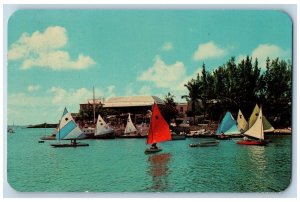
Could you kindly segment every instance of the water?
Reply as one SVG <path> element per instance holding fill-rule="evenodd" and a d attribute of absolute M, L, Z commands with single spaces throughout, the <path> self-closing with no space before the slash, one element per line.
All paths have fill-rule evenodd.
<path fill-rule="evenodd" d="M 90 147 L 68 148 L 52 148 L 49 144 L 57 141 L 45 141 L 45 143 L 38 143 L 39 138 L 45 134 L 45 129 L 24 129 L 18 128 L 14 134 L 8 134 L 7 157 L 7 174 L 8 182 L 15 190 L 25 192 L 82 192 L 86 191 L 93 192 L 235 192 L 279 192 L 284 190 L 289 186 L 291 178 L 291 136 L 273 137 L 271 143 L 265 147 L 239 145 L 235 143 L 236 139 L 220 141 L 218 147 L 206 147 L 190 148 L 188 144 L 200 142 L 204 139 L 190 138 L 185 140 L 171 141 L 157 144 L 164 149 L 161 153 L 148 155 L 144 154 L 146 139 L 85 140 L 80 141 L 90 144 Z M 51 133 L 54 129 L 47 129 L 47 134 Z"/>

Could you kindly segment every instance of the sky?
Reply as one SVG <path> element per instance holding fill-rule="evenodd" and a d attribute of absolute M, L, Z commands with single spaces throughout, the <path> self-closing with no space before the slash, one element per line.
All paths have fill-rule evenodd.
<path fill-rule="evenodd" d="M 174 95 L 176 101 L 183 102 L 180 96 L 188 93 L 184 84 L 201 72 L 203 63 L 205 63 L 207 71 L 212 71 L 225 63 L 232 55 L 239 62 L 248 55 L 257 58 L 262 71 L 265 67 L 266 57 L 290 60 L 292 56 L 292 22 L 288 15 L 280 11 L 272 10 L 96 10 L 18 10 L 10 16 L 7 27 L 8 32 L 7 45 L 7 124 L 22 125 L 44 123 L 57 123 L 65 106 L 71 112 L 78 112 L 80 104 L 93 97 L 93 85 L 95 89 L 95 98 L 107 99 L 116 96 L 154 95 L 163 99 L 169 92 Z"/>

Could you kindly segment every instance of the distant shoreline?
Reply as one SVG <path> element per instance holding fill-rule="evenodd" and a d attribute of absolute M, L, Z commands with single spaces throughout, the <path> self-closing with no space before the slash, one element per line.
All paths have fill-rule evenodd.
<path fill-rule="evenodd" d="M 26 127 L 28 128 L 56 128 L 57 124 L 53 124 L 43 123 L 42 124 L 30 125 Z"/>

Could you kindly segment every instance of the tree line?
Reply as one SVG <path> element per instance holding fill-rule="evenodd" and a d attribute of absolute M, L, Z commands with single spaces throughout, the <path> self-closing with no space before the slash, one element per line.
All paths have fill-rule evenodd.
<path fill-rule="evenodd" d="M 267 58 L 264 71 L 259 67 L 257 58 L 253 61 L 251 57 L 248 56 L 237 64 L 235 58 L 231 57 L 225 64 L 210 72 L 206 71 L 205 63 L 202 67 L 201 77 L 198 73 L 197 77 L 190 80 L 185 85 L 188 91 L 188 95 L 183 95 L 182 98 L 186 98 L 191 107 L 187 115 L 193 116 L 195 121 L 195 115 L 201 115 L 207 119 L 219 121 L 226 111 L 230 111 L 236 117 L 239 108 L 247 119 L 250 116 L 255 105 L 257 104 L 262 107 L 264 114 L 274 126 L 281 127 L 286 127 L 291 126 L 292 112 L 292 67 L 290 61 L 280 60 L 278 58 L 271 60 Z"/>

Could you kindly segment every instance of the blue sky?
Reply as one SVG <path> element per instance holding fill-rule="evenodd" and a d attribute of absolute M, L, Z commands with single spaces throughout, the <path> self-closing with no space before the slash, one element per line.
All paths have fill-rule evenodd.
<path fill-rule="evenodd" d="M 8 59 L 7 74 L 8 124 L 33 124 L 45 122 L 57 123 L 65 106 L 72 112 L 78 112 L 80 104 L 92 97 L 92 89 L 95 85 L 96 97 L 105 98 L 116 96 L 141 95 L 155 95 L 163 98 L 169 92 L 175 95 L 176 101 L 181 101 L 180 97 L 188 92 L 183 85 L 201 71 L 201 66 L 205 62 L 207 70 L 211 71 L 223 64 L 233 55 L 238 62 L 247 55 L 258 58 L 260 66 L 263 70 L 266 57 L 286 59 L 291 59 L 292 51 L 292 22 L 286 14 L 279 11 L 255 10 L 107 10 L 19 10 L 10 17 L 8 24 Z"/>

